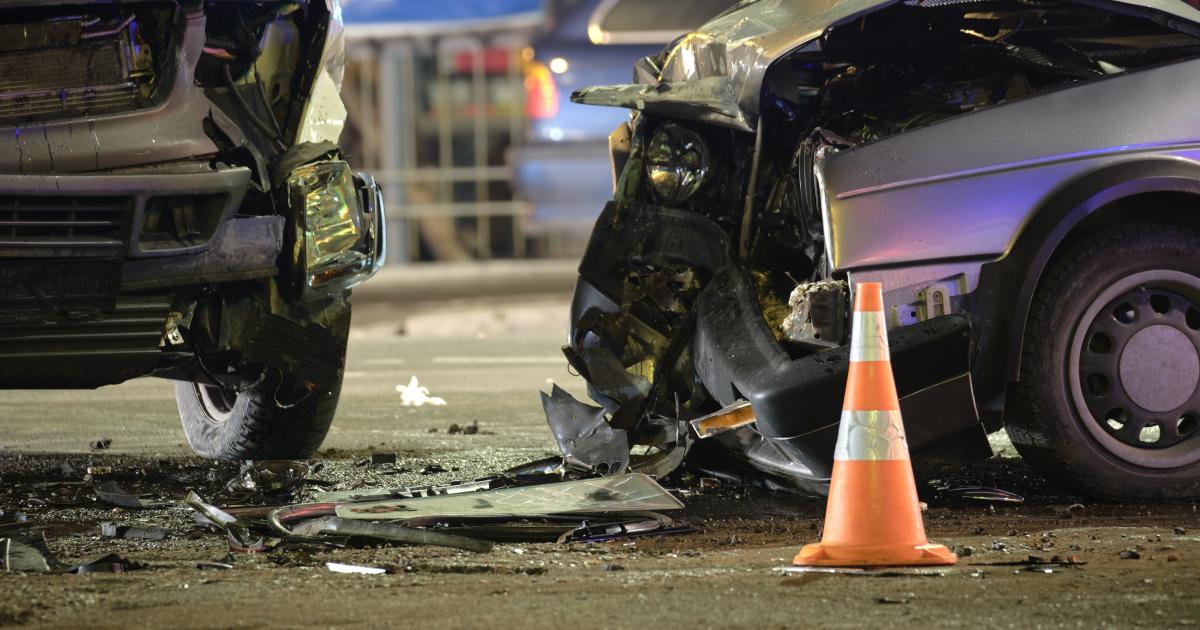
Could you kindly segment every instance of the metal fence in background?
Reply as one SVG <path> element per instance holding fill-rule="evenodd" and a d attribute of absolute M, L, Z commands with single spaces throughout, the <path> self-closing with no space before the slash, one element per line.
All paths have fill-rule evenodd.
<path fill-rule="evenodd" d="M 525 256 L 527 251 L 524 225 L 529 206 L 515 197 L 509 148 L 524 137 L 525 130 L 522 52 L 530 36 L 525 32 L 500 32 L 352 41 L 343 94 L 350 116 L 342 142 L 356 166 L 369 169 L 384 187 L 389 217 L 389 263 L 403 263 L 424 260 L 459 260 Z"/>

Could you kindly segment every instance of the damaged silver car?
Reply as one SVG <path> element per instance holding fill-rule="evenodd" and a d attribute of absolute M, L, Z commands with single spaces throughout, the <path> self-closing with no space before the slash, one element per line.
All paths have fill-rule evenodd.
<path fill-rule="evenodd" d="M 630 108 L 633 116 L 611 136 L 615 193 L 597 223 L 579 273 L 567 354 L 601 409 L 551 396 L 546 407 L 570 464 L 595 471 L 622 469 L 626 463 L 598 445 L 598 417 L 634 450 L 633 469 L 671 468 L 685 456 L 721 454 L 800 491 L 826 490 L 847 368 L 847 319 L 854 282 L 882 281 L 897 384 L 910 443 L 917 453 L 989 455 L 987 434 L 1004 428 L 1021 454 L 1049 478 L 1093 497 L 1162 498 L 1200 495 L 1200 116 L 1200 11 L 1182 0 L 747 0 L 635 65 L 632 84 L 583 89 L 571 97 L 579 103 Z"/>
<path fill-rule="evenodd" d="M 338 402 L 350 316 L 349 288 L 376 273 L 384 258 L 384 208 L 374 180 L 351 169 L 335 145 L 346 117 L 339 93 L 344 64 L 344 40 L 338 0 L 195 0 L 57 1 L 1 0 L 0 19 L 0 388 L 92 388 L 148 374 L 178 380 L 176 395 L 187 438 L 198 454 L 214 458 L 288 458 L 312 455 L 328 429 Z"/>

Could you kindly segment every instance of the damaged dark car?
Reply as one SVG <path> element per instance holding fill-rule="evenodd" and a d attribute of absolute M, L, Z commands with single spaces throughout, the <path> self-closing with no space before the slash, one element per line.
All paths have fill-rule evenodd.
<path fill-rule="evenodd" d="M 567 359 L 588 381 L 595 408 L 556 391 L 545 402 L 568 465 L 594 472 L 671 470 L 687 457 L 716 454 L 793 489 L 826 492 L 848 364 L 847 327 L 854 282 L 882 282 L 895 376 L 910 445 L 918 453 L 988 456 L 988 434 L 1005 429 L 1019 453 L 1047 477 L 1086 495 L 1107 498 L 1173 498 L 1200 495 L 1200 120 L 1195 114 L 1200 97 L 1200 11 L 1182 0 L 842 0 L 747 0 L 634 66 L 632 84 L 582 89 L 571 97 L 578 103 L 629 108 L 633 115 L 610 136 L 615 194 L 595 225 L 574 298 Z"/>
<path fill-rule="evenodd" d="M 119 2 L 2 0 L 0 4 L 0 336 L 0 388 L 92 388 L 150 374 L 177 380 L 176 397 L 188 441 L 199 454 L 215 459 L 301 457 L 314 453 L 331 424 L 341 385 L 350 315 L 349 289 L 377 272 L 384 258 L 383 205 L 371 176 L 352 171 L 336 144 L 346 117 L 339 93 L 344 64 L 344 37 L 338 1 L 136 0 Z"/>

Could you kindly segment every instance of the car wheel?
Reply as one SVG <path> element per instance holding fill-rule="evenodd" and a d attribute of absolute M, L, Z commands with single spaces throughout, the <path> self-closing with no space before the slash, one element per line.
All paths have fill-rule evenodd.
<path fill-rule="evenodd" d="M 1015 409 L 1008 414 L 1007 429 L 1018 451 L 1051 480 L 1066 482 L 1082 494 L 1109 499 L 1189 497 L 1200 494 L 1200 233 L 1181 227 L 1128 223 L 1091 235 L 1054 261 L 1047 270 L 1034 297 L 1026 327 Z"/>
<path fill-rule="evenodd" d="M 187 440 L 196 453 L 206 458 L 224 460 L 257 459 L 302 459 L 314 454 L 327 434 L 337 407 L 341 382 L 323 392 L 313 393 L 294 405 L 282 407 L 275 400 L 275 385 L 265 382 L 240 392 L 197 383 L 177 382 L 176 399 Z"/>

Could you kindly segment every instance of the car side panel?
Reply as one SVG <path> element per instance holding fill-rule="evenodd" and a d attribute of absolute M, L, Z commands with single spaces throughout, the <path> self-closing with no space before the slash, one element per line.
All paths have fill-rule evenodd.
<path fill-rule="evenodd" d="M 1193 104 L 1200 101 L 1200 85 L 1192 79 L 1200 72 L 1200 60 L 1189 61 L 1092 82 L 967 115 L 834 155 L 825 162 L 821 176 L 825 185 L 824 216 L 829 236 L 829 253 L 834 269 L 849 270 L 886 265 L 970 258 L 997 259 L 1009 252 L 1035 213 L 1070 182 L 1113 165 L 1156 158 L 1200 164 L 1200 119 Z"/>

